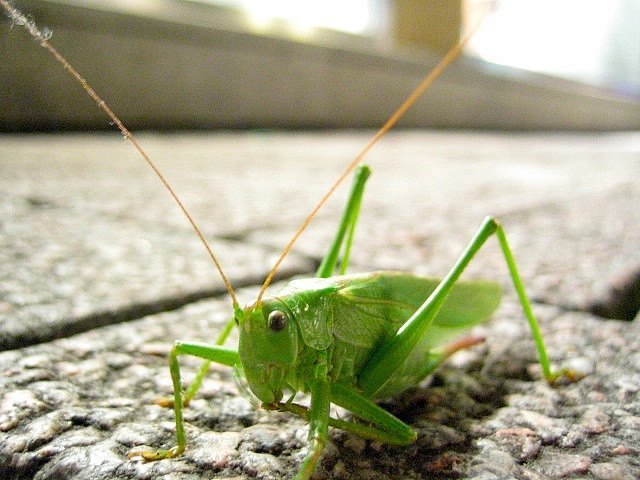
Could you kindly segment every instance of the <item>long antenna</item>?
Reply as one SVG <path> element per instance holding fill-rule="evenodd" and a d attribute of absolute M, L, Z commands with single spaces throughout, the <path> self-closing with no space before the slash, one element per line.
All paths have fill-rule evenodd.
<path fill-rule="evenodd" d="M 289 253 L 295 243 L 313 219 L 340 185 L 362 160 L 369 151 L 398 121 L 416 101 L 442 73 L 446 68 L 461 52 L 466 44 L 478 28 L 481 22 L 479 22 L 473 29 L 454 46 L 450 50 L 437 65 L 433 68 L 408 97 L 397 109 L 360 152 L 347 166 L 340 176 L 331 186 L 293 235 L 282 251 L 278 259 L 267 276 L 257 297 L 256 304 L 259 304 L 266 290 L 271 283 L 281 263 Z"/>
<path fill-rule="evenodd" d="M 111 120 L 121 132 L 125 140 L 129 140 L 168 191 L 183 213 L 201 241 L 215 267 L 218 271 L 225 286 L 232 300 L 234 309 L 238 309 L 239 305 L 233 288 L 202 232 L 171 185 L 158 168 L 139 144 L 133 135 L 105 102 L 79 73 L 49 42 L 51 32 L 47 29 L 38 29 L 33 20 L 23 14 L 6 0 L 0 0 L 0 4 L 7 12 L 14 24 L 23 26 L 35 39 L 39 41 L 41 46 L 47 49 L 54 57 L 80 84 L 89 96 L 95 101 L 98 106 Z"/>

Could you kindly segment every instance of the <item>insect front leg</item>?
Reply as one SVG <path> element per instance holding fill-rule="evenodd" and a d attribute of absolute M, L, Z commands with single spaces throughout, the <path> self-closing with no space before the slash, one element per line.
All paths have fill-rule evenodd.
<path fill-rule="evenodd" d="M 525 315 L 529 323 L 538 353 L 544 376 L 549 383 L 553 383 L 563 376 L 572 382 L 580 378 L 579 374 L 570 370 L 552 371 L 538 323 L 533 313 L 504 231 L 500 224 L 491 217 L 487 217 L 470 243 L 449 272 L 427 299 L 405 323 L 391 340 L 377 350 L 359 374 L 358 385 L 367 396 L 374 396 L 394 374 L 407 358 L 427 331 L 454 285 L 466 267 L 491 235 L 496 234 L 506 261 L 512 281 L 517 293 Z"/>
<path fill-rule="evenodd" d="M 295 478 L 297 480 L 306 480 L 310 478 L 316 470 L 318 462 L 323 452 L 327 442 L 328 436 L 328 428 L 330 412 L 331 392 L 327 378 L 315 380 L 311 386 L 311 405 L 309 413 L 309 450 L 303 461 L 301 468 Z"/>
<path fill-rule="evenodd" d="M 184 392 L 182 396 L 182 401 L 183 407 L 187 407 L 196 394 L 208 372 L 212 361 L 210 360 L 206 360 L 201 365 L 196 375 L 190 385 Z M 221 346 L 224 344 L 235 325 L 234 319 L 232 317 L 227 323 L 216 341 L 214 345 Z M 174 399 L 169 397 L 162 397 L 154 400 L 154 403 L 163 407 L 170 408 L 174 408 Z"/>
<path fill-rule="evenodd" d="M 237 351 L 217 345 L 209 345 L 198 343 L 189 343 L 177 341 L 171 351 L 169 357 L 170 370 L 174 392 L 173 405 L 175 415 L 176 433 L 176 446 L 170 449 L 148 450 L 135 449 L 128 454 L 129 459 L 138 456 L 150 461 L 179 456 L 186 449 L 186 436 L 184 428 L 183 412 L 184 404 L 184 395 L 182 390 L 180 368 L 178 359 L 179 355 L 188 355 L 202 358 L 207 361 L 203 365 L 209 366 L 210 362 L 214 362 L 232 367 L 240 364 L 239 356 Z M 203 371 L 201 367 L 199 374 Z"/>

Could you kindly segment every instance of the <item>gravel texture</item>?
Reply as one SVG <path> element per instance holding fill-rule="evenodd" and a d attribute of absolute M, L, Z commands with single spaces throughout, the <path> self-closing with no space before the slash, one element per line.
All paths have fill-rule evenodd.
<path fill-rule="evenodd" d="M 492 321 L 477 330 L 488 337 L 485 344 L 457 355 L 431 379 L 383 405 L 419 431 L 418 441 L 409 447 L 390 447 L 334 430 L 316 477 L 331 479 L 424 479 L 428 478 L 513 479 L 576 478 L 613 479 L 640 478 L 640 339 L 638 321 L 608 320 L 592 313 L 636 280 L 640 261 L 640 136 L 633 134 L 579 135 L 406 132 L 392 133 L 368 160 L 374 171 L 367 192 L 353 256 L 353 271 L 389 268 L 444 275 L 486 214 L 501 217 L 535 305 L 553 361 L 589 374 L 579 383 L 551 388 L 541 380 L 531 340 L 509 283 L 504 263 L 493 240 L 469 268 L 469 276 L 493 278 L 505 285 L 505 300 Z M 166 357 L 174 339 L 212 341 L 230 314 L 230 304 L 192 232 L 139 160 L 117 136 L 0 136 L 0 256 L 0 377 L 0 478 L 109 479 L 290 478 L 296 471 L 307 447 L 305 422 L 292 416 L 256 409 L 233 379 L 230 369 L 214 366 L 199 395 L 186 411 L 188 450 L 181 458 L 148 463 L 125 458 L 135 446 L 173 446 L 173 412 L 152 404 L 153 399 L 171 392 Z M 294 229 L 341 168 L 368 139 L 368 133 L 256 133 L 145 136 L 142 141 L 173 182 L 212 242 L 243 301 L 252 301 L 261 279 Z M 347 188 L 343 188 L 316 220 L 285 265 L 284 276 L 312 270 L 333 233 Z M 183 359 L 186 382 L 199 367 L 194 359 Z M 623 300 L 638 294 L 632 287 Z"/>

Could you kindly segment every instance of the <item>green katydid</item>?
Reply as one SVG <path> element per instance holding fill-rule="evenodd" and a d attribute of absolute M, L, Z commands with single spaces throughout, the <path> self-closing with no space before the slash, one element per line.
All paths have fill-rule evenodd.
<path fill-rule="evenodd" d="M 383 271 L 361 274 L 332 276 L 340 249 L 350 249 L 363 187 L 370 170 L 365 166 L 358 169 L 350 198 L 334 243 L 318 270 L 316 277 L 293 281 L 272 296 L 262 298 L 243 309 L 234 304 L 234 320 L 240 331 L 238 351 L 221 346 L 230 330 L 226 328 L 216 345 L 177 341 L 170 354 L 170 367 L 174 388 L 173 404 L 176 416 L 177 446 L 169 450 L 135 451 L 130 455 L 152 460 L 176 456 L 184 451 L 186 443 L 182 413 L 184 402 L 178 360 L 179 355 L 196 356 L 207 360 L 193 385 L 199 385 L 210 361 L 241 369 L 251 390 L 266 409 L 292 412 L 302 416 L 310 422 L 310 448 L 296 479 L 308 479 L 315 470 L 327 440 L 329 426 L 340 428 L 364 437 L 397 445 L 409 444 L 417 438 L 412 428 L 376 405 L 375 400 L 391 397 L 416 384 L 436 369 L 448 356 L 482 340 L 471 336 L 455 339 L 472 327 L 488 319 L 500 302 L 501 290 L 498 284 L 485 281 L 458 281 L 459 276 L 488 238 L 496 234 L 514 285 L 533 334 L 545 378 L 552 384 L 561 376 L 573 381 L 578 375 L 570 370 L 552 371 L 541 335 L 503 229 L 495 219 L 487 217 L 454 266 L 443 279 L 419 277 L 408 273 Z M 330 403 L 346 409 L 366 423 L 350 422 L 329 417 Z M 302 391 L 311 394 L 311 408 L 293 403 L 293 397 L 281 403 L 285 389 L 292 392 Z M 185 395 L 190 400 L 195 391 L 192 387 Z M 343 255 L 340 268 L 345 268 L 347 258 Z"/>
<path fill-rule="evenodd" d="M 170 354 L 170 369 L 174 392 L 173 399 L 162 403 L 174 406 L 177 446 L 164 450 L 133 450 L 130 455 L 152 460 L 177 456 L 186 449 L 183 409 L 196 393 L 203 380 L 211 362 L 238 368 L 265 409 L 295 413 L 309 421 L 309 449 L 296 478 L 307 479 L 314 473 L 328 439 L 328 426 L 340 428 L 362 436 L 392 444 L 404 445 L 414 441 L 417 435 L 412 428 L 377 405 L 376 400 L 395 395 L 425 378 L 454 352 L 480 342 L 480 338 L 462 335 L 470 328 L 488 319 L 499 304 L 501 293 L 497 283 L 482 281 L 459 281 L 460 275 L 489 237 L 496 235 L 525 315 L 532 331 L 544 377 L 552 384 L 561 376 L 573 381 L 578 375 L 568 370 L 552 371 L 544 343 L 503 229 L 496 220 L 488 216 L 448 274 L 442 279 L 425 278 L 406 273 L 384 271 L 352 275 L 346 273 L 365 184 L 370 172 L 367 166 L 359 166 L 364 155 L 395 123 L 416 99 L 460 52 L 466 40 L 455 46 L 344 171 L 296 232 L 267 276 L 255 302 L 244 309 L 240 307 L 231 284 L 197 226 L 170 186 L 122 123 L 71 65 L 51 46 L 46 36 L 4 0 L 0 2 L 17 23 L 22 23 L 71 73 L 139 151 L 168 189 L 205 245 L 231 296 L 234 315 L 214 345 L 177 341 Z M 353 187 L 334 241 L 314 277 L 293 281 L 273 296 L 265 293 L 280 264 L 302 232 L 335 190 L 357 166 Z M 183 354 L 206 359 L 188 391 L 183 393 L 178 358 Z M 349 421 L 332 418 L 329 411 L 332 403 L 345 408 L 360 420 Z M 237 350 L 222 346 L 235 324 L 239 329 L 239 346 Z M 294 403 L 294 395 L 299 391 L 311 394 L 310 408 Z M 285 390 L 294 394 L 282 403 Z M 339 263 L 340 273 L 333 276 Z"/>

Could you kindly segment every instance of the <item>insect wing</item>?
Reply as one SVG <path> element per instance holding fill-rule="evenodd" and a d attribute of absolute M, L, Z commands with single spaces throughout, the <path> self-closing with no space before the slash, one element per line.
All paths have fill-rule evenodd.
<path fill-rule="evenodd" d="M 362 365 L 370 354 L 387 339 L 391 338 L 436 288 L 441 281 L 436 278 L 419 277 L 404 273 L 377 272 L 353 278 L 340 289 L 333 306 L 334 335 L 338 340 L 352 344 L 355 348 L 369 352 L 359 355 L 360 361 L 355 363 Z M 437 366 L 442 357 L 436 353 L 439 349 L 474 326 L 487 320 L 499 305 L 501 294 L 500 285 L 485 281 L 467 281 L 457 283 L 434 320 L 414 350 L 375 397 L 380 398 L 394 395 L 419 382 Z"/>
<path fill-rule="evenodd" d="M 440 279 L 417 276 L 405 273 L 387 272 L 375 272 L 370 274 L 359 276 L 339 289 L 333 308 L 334 336 L 342 340 L 350 340 L 364 346 L 371 346 L 380 341 L 381 337 L 394 334 L 424 302 L 440 283 Z M 448 341 L 472 327 L 487 320 L 499 304 L 501 296 L 500 286 L 493 282 L 477 280 L 457 282 L 428 331 L 429 345 L 434 347 Z"/>

